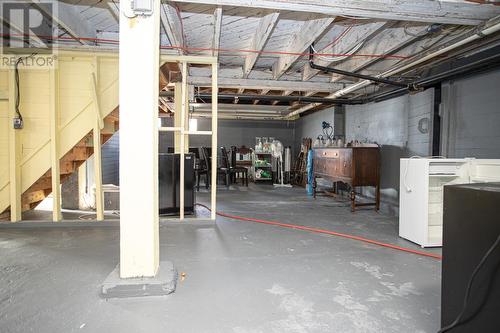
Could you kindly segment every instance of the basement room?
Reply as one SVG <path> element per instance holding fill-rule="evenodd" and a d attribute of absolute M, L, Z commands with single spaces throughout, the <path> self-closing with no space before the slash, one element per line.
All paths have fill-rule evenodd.
<path fill-rule="evenodd" d="M 0 0 L 0 332 L 60 332 L 341 333 L 410 332 L 421 333 L 500 332 L 500 107 L 500 2 L 493 0 L 265 0 Z"/>

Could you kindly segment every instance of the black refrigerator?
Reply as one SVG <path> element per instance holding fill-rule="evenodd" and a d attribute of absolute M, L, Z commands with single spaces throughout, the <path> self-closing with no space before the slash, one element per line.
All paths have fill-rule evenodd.
<path fill-rule="evenodd" d="M 180 211 L 180 154 L 168 153 L 159 153 L 159 215 L 178 215 Z M 186 214 L 194 214 L 195 194 L 194 188 L 195 182 L 194 165 L 195 161 L 195 157 L 193 153 L 187 153 L 184 155 L 185 167 L 184 210 Z"/>
<path fill-rule="evenodd" d="M 473 271 L 487 252 L 495 243 L 500 234 L 500 183 L 484 183 L 480 184 L 449 185 L 444 187 L 443 242 L 441 320 L 442 327 L 451 325 L 462 310 L 466 289 Z M 485 260 L 473 279 L 467 304 L 459 325 L 449 331 L 451 333 L 464 333 L 468 332 L 489 333 L 500 332 L 500 246 L 496 246 Z"/>

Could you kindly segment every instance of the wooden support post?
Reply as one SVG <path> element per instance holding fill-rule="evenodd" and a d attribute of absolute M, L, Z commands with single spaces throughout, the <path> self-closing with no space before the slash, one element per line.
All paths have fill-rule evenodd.
<path fill-rule="evenodd" d="M 59 89 L 59 81 L 57 69 L 51 69 L 49 74 L 50 88 L 50 135 L 51 139 L 50 143 L 51 161 L 51 182 L 53 202 L 53 221 L 58 222 L 62 220 L 61 207 L 60 164 L 60 151 L 59 147 L 60 143 L 59 136 L 60 112 L 58 93 Z"/>
<path fill-rule="evenodd" d="M 104 203 L 102 185 L 102 166 L 101 162 L 102 158 L 101 149 L 101 137 L 99 125 L 97 121 L 96 122 L 93 131 L 93 139 L 94 161 L 94 167 L 95 189 L 96 215 L 96 221 L 104 221 Z"/>
<path fill-rule="evenodd" d="M 8 121 L 9 135 L 9 169 L 10 191 L 10 214 L 11 222 L 16 222 L 22 220 L 21 209 L 21 196 L 22 192 L 21 183 L 21 145 L 20 130 L 13 129 L 13 120 L 16 116 L 15 103 L 16 95 L 15 74 L 14 70 L 9 70 L 9 117 Z"/>
<path fill-rule="evenodd" d="M 159 269 L 159 222 L 158 199 L 158 117 L 159 71 L 160 1 L 154 0 L 152 15 L 129 18 L 124 14 L 130 11 L 128 1 L 120 1 L 119 97 L 120 113 L 120 273 L 120 278 L 154 277 Z"/>
<path fill-rule="evenodd" d="M 218 149 L 217 145 L 218 125 L 218 83 L 217 79 L 218 75 L 218 64 L 213 62 L 212 67 L 212 150 L 211 173 L 211 219 L 214 220 L 216 219 L 216 197 L 217 175 L 217 153 Z"/>
<path fill-rule="evenodd" d="M 185 135 L 186 126 L 187 102 L 187 91 L 188 87 L 187 82 L 187 62 L 184 61 L 182 64 L 182 88 L 181 101 L 182 101 L 180 113 L 180 119 L 181 117 L 180 125 L 181 129 L 180 144 L 180 178 L 179 182 L 180 186 L 179 194 L 180 200 L 180 220 L 184 220 L 185 188 Z"/>
<path fill-rule="evenodd" d="M 188 93 L 183 99 L 182 95 L 183 83 L 179 82 L 175 83 L 174 92 L 174 105 L 175 109 L 174 116 L 174 126 L 177 128 L 182 128 L 181 124 L 182 122 L 181 117 L 182 111 L 183 100 L 188 104 Z M 185 133 L 183 135 L 182 130 L 174 132 L 174 153 L 180 153 L 180 148 L 181 136 L 184 136 L 184 145 L 185 146 L 184 150 L 186 154 L 189 150 L 189 135 Z M 186 125 L 188 122 L 188 111 L 184 115 L 184 121 Z M 185 109 L 188 110 L 188 107 Z"/>
<path fill-rule="evenodd" d="M 96 56 L 94 59 L 94 71 L 91 75 L 91 79 L 93 94 L 93 101 L 96 115 L 96 119 L 93 131 L 94 168 L 95 190 L 96 221 L 104 221 L 104 202 L 102 184 L 102 163 L 101 144 L 102 146 L 101 137 L 101 131 L 104 126 L 104 123 L 100 108 L 98 75 L 99 71 L 99 61 Z"/>

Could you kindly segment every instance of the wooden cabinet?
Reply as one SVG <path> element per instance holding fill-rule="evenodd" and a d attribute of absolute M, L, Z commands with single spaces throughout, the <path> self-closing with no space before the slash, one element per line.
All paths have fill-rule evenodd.
<path fill-rule="evenodd" d="M 314 197 L 316 194 L 316 178 L 324 178 L 333 182 L 342 182 L 351 186 L 351 211 L 354 211 L 356 206 L 361 206 L 374 205 L 377 211 L 379 209 L 380 199 L 380 152 L 379 147 L 347 147 L 345 148 L 314 148 L 313 162 L 314 182 L 313 186 L 314 190 Z M 375 203 L 362 203 L 356 202 L 355 187 L 370 186 L 375 187 L 376 193 Z"/>

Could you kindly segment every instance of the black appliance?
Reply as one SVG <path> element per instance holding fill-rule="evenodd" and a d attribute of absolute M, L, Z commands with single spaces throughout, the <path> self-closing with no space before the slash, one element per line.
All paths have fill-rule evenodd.
<path fill-rule="evenodd" d="M 180 211 L 180 154 L 168 153 L 159 153 L 159 211 L 160 215 L 178 215 Z M 193 152 L 184 154 L 185 168 L 184 208 L 185 214 L 194 214 L 195 194 L 194 187 L 195 183 L 194 164 L 195 160 Z"/>
<path fill-rule="evenodd" d="M 451 324 L 462 310 L 467 285 L 474 270 L 485 254 L 496 241 L 500 233 L 500 183 L 453 185 L 444 187 L 443 226 L 442 296 L 441 301 L 441 326 L 445 327 Z M 497 246 L 486 259 L 473 280 L 468 303 L 463 318 L 465 322 L 448 331 L 452 333 L 467 332 L 500 332 L 500 246 Z"/>

